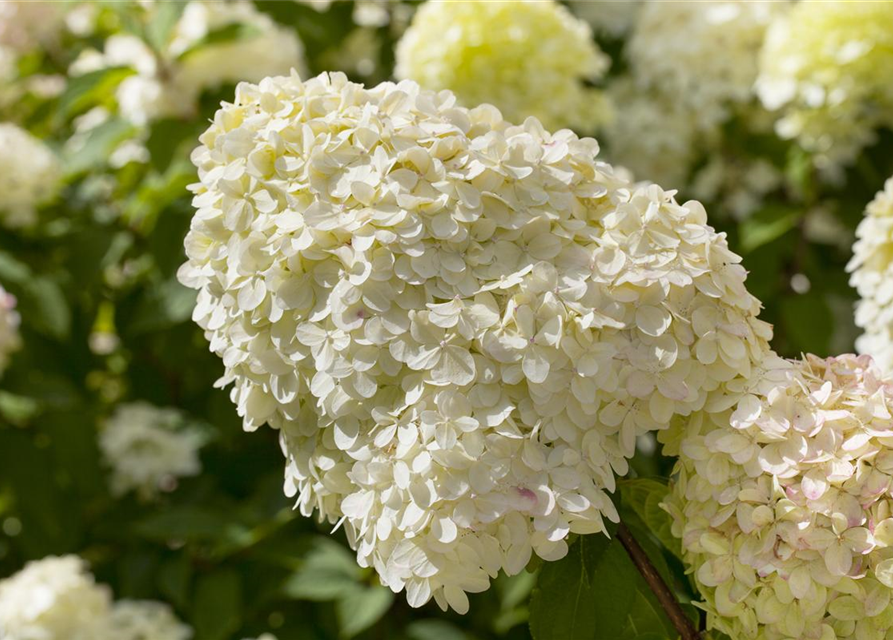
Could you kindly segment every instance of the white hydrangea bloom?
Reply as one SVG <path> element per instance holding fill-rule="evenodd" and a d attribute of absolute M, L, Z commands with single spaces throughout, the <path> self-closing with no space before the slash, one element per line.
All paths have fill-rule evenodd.
<path fill-rule="evenodd" d="M 685 556 L 705 601 L 709 627 L 741 640 L 786 640 L 791 638 L 825 640 L 885 639 L 893 625 L 893 554 L 893 500 L 890 493 L 893 465 L 890 406 L 893 402 L 893 382 L 873 367 L 870 356 L 847 355 L 825 360 L 811 355 L 797 362 L 775 361 L 749 383 L 742 398 L 724 413 L 695 415 L 684 428 L 677 479 L 668 506 L 675 519 L 673 533 L 681 538 Z"/>
<path fill-rule="evenodd" d="M 107 421 L 99 437 L 99 445 L 106 463 L 112 470 L 111 491 L 118 496 L 135 489 L 143 497 L 152 497 L 160 490 L 171 490 L 175 485 L 175 478 L 196 475 L 202 470 L 198 452 L 206 440 L 204 434 L 194 427 L 187 425 L 184 417 L 178 410 L 156 407 L 146 403 L 133 403 L 120 406 Z"/>
<path fill-rule="evenodd" d="M 25 53 L 52 42 L 56 37 L 63 24 L 65 9 L 65 4 L 56 2 L 30 2 L 10 0 L 0 0 L 0 47 L 16 53 Z"/>
<path fill-rule="evenodd" d="M 120 600 L 114 604 L 107 622 L 105 636 L 98 640 L 188 640 L 193 637 L 192 629 L 179 620 L 167 604 L 151 601 L 142 601 Z"/>
<path fill-rule="evenodd" d="M 893 3 L 804 0 L 796 4 L 789 15 L 780 17 L 770 28 L 762 54 L 757 89 L 766 108 L 784 110 L 777 128 L 781 136 L 797 139 L 806 148 L 818 154 L 819 166 L 833 167 L 853 161 L 864 146 L 873 142 L 877 127 L 893 127 Z"/>
<path fill-rule="evenodd" d="M 0 225 L 11 228 L 17 228 L 31 225 L 36 222 L 36 211 L 38 207 L 52 199 L 57 192 L 60 184 L 60 165 L 54 153 L 41 141 L 17 125 L 10 123 L 0 123 L 0 195 Z"/>
<path fill-rule="evenodd" d="M 20 317 L 16 310 L 16 297 L 7 292 L 0 284 L 0 377 L 8 366 L 12 353 L 21 347 L 21 338 L 19 333 Z"/>
<path fill-rule="evenodd" d="M 893 373 L 893 250 L 893 178 L 890 178 L 866 209 L 866 214 L 857 229 L 857 240 L 853 248 L 854 254 L 847 268 L 852 273 L 850 283 L 858 291 L 860 298 L 856 312 L 856 324 L 866 332 L 857 339 L 856 346 L 860 353 L 870 354 L 884 371 Z"/>
<path fill-rule="evenodd" d="M 576 18 L 565 8 L 550 0 L 535 2 L 455 2 L 432 0 L 421 6 L 397 47 L 395 75 L 399 78 L 416 80 L 422 87 L 433 90 L 447 89 L 455 93 L 463 105 L 494 104 L 509 120 L 520 121 L 529 116 L 537 116 L 547 127 L 569 126 L 589 131 L 606 119 L 606 108 L 599 91 L 585 86 L 586 81 L 600 79 L 610 61 L 598 48 L 586 23 Z"/>
<path fill-rule="evenodd" d="M 599 34 L 603 34 L 616 38 L 624 36 L 634 24 L 639 10 L 643 3 L 643 0 L 572 0 L 569 5 L 573 12 L 579 17 L 588 22 L 594 31 Z"/>
<path fill-rule="evenodd" d="M 0 637 L 4 640 L 94 640 L 101 631 L 109 613 L 111 596 L 107 588 L 96 584 L 82 560 L 75 556 L 49 557 L 42 560 L 28 563 L 25 568 L 14 575 L 0 582 Z"/>
<path fill-rule="evenodd" d="M 609 98 L 618 115 L 607 124 L 603 133 L 611 163 L 628 168 L 637 178 L 651 180 L 659 184 L 675 187 L 685 185 L 698 151 L 711 144 L 716 135 L 708 136 L 699 131 L 698 115 L 659 93 L 641 90 L 629 77 L 612 83 L 608 92 Z"/>
<path fill-rule="evenodd" d="M 303 70 L 303 48 L 293 30 L 279 25 L 247 0 L 228 2 L 195 0 L 187 4 L 164 50 L 158 55 L 140 38 L 126 34 L 115 34 L 106 41 L 103 52 L 87 51 L 72 66 L 72 73 L 77 74 L 105 67 L 126 66 L 134 69 L 136 74 L 127 78 L 119 85 L 116 94 L 122 116 L 140 125 L 161 117 L 187 117 L 194 114 L 199 96 L 203 91 L 243 80 L 256 81 L 268 75 L 287 73 L 293 68 Z M 239 25 L 244 33 L 230 41 L 202 44 L 204 37 L 229 25 Z"/>
<path fill-rule="evenodd" d="M 728 1 L 709 0 L 686 2 L 651 0 L 643 4 L 628 44 L 628 53 L 636 80 L 641 86 L 655 89 L 665 94 L 669 100 L 694 113 L 699 123 L 708 128 L 726 119 L 732 106 L 749 102 L 754 98 L 753 85 L 757 76 L 759 52 L 765 32 L 773 17 L 784 12 L 788 3 L 779 1 L 755 2 L 746 0 Z"/>
<path fill-rule="evenodd" d="M 469 110 L 457 106 L 454 94 L 423 91 L 414 82 L 385 83 L 368 90 L 337 73 L 302 82 L 294 75 L 238 86 L 235 104 L 224 104 L 193 155 L 201 181 L 194 186 L 196 213 L 185 243 L 189 261 L 178 272 L 182 283 L 199 290 L 194 316 L 227 368 L 220 384 L 235 384 L 231 394 L 248 431 L 267 423 L 281 430 L 288 495 L 297 495 L 301 512 L 344 524 L 361 565 L 375 567 L 384 583 L 417 607 L 433 597 L 441 606 L 467 611 L 467 592 L 484 591 L 498 571 L 521 572 L 534 552 L 548 561 L 564 556 L 568 532 L 597 533 L 618 516 L 607 494 L 626 470 L 638 436 L 668 424 L 672 417 L 701 410 L 714 394 L 721 398 L 762 357 L 771 328 L 755 318 L 760 305 L 744 288 L 745 271 L 697 202 L 680 205 L 657 185 L 636 188 L 597 158 L 598 144 L 566 130 L 551 135 L 533 118 L 513 127 L 488 105 Z"/>

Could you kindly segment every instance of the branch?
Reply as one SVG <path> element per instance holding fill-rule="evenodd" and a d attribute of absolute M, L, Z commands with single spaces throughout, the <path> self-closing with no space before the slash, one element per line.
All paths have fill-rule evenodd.
<path fill-rule="evenodd" d="M 683 640 L 701 640 L 702 636 L 682 609 L 675 597 L 628 528 L 621 522 L 615 534 L 634 564 L 656 597 L 663 610 L 678 632 Z"/>

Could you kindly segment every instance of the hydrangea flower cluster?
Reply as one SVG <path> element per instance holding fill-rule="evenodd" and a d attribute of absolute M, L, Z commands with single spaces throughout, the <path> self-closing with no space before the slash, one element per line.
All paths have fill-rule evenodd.
<path fill-rule="evenodd" d="M 113 604 L 110 590 L 106 586 L 96 584 L 84 561 L 76 556 L 50 557 L 29 563 L 18 573 L 0 582 L 0 637 L 4 640 L 190 640 L 193 631 L 177 619 L 167 605 L 155 602 L 122 600 Z"/>
<path fill-rule="evenodd" d="M 235 103 L 222 105 L 192 158 L 200 171 L 181 282 L 199 290 L 194 316 L 227 369 L 219 385 L 234 384 L 231 395 L 248 431 L 267 423 L 278 429 L 287 463 L 285 489 L 302 511 L 344 525 L 361 565 L 375 567 L 384 583 L 417 607 L 433 597 L 445 609 L 468 610 L 467 592 L 484 591 L 500 569 L 517 574 L 535 553 L 548 561 L 565 555 L 567 534 L 604 532 L 604 518 L 618 519 L 608 494 L 634 452 L 636 437 L 725 397 L 764 355 L 771 329 L 756 318 L 760 304 L 744 289 L 745 271 L 697 202 L 681 205 L 656 185 L 636 188 L 597 157 L 598 143 L 565 130 L 551 135 L 533 118 L 513 127 L 491 105 L 462 109 L 451 92 L 433 93 L 409 81 L 366 89 L 338 73 L 302 81 L 295 75 L 238 85 Z"/>
<path fill-rule="evenodd" d="M 195 427 L 188 425 L 184 416 L 178 410 L 156 407 L 147 403 L 133 403 L 120 406 L 108 420 L 99 437 L 99 445 L 106 463 L 112 470 L 110 485 L 113 494 L 122 495 L 133 490 L 146 499 L 154 497 L 158 491 L 169 491 L 176 487 L 176 478 L 196 475 L 202 470 L 198 452 L 206 440 L 205 435 Z"/>
<path fill-rule="evenodd" d="M 256 81 L 268 75 L 286 73 L 293 68 L 303 69 L 303 48 L 294 31 L 277 24 L 267 15 L 259 12 L 251 1 L 216 2 L 209 0 L 196 0 L 188 2 L 163 51 L 156 53 L 139 37 L 127 34 L 115 34 L 107 40 L 102 53 L 94 50 L 86 52 L 72 66 L 72 74 L 81 74 L 101 68 L 123 66 L 131 68 L 137 73 L 123 80 L 116 92 L 120 113 L 138 126 L 161 117 L 186 117 L 194 114 L 200 94 L 205 90 L 242 80 Z M 229 25 L 239 25 L 239 33 L 233 40 L 205 43 L 207 35 L 220 31 Z M 150 5 L 150 12 L 158 8 Z"/>
<path fill-rule="evenodd" d="M 65 8 L 61 3 L 49 2 L 26 2 L 4 1 L 0 3 L 0 50 L 4 49 L 15 54 L 29 52 L 54 40 L 63 24 Z"/>
<path fill-rule="evenodd" d="M 16 297 L 7 292 L 0 284 L 0 377 L 8 366 L 11 354 L 21 347 L 21 338 L 19 333 L 20 317 L 16 310 Z"/>
<path fill-rule="evenodd" d="M 0 156 L 0 192 L 4 196 L 0 200 L 0 225 L 10 228 L 26 227 L 36 222 L 36 214 L 37 208 L 52 199 L 57 192 L 60 184 L 60 165 L 54 153 L 41 141 L 17 125 L 10 123 L 0 123 L 0 148 L 3 152 Z"/>
<path fill-rule="evenodd" d="M 610 60 L 594 44 L 589 26 L 552 0 L 540 2 L 454 2 L 433 0 L 423 4 L 416 13 L 411 25 L 397 46 L 395 75 L 401 79 L 412 79 L 428 90 L 452 90 L 464 106 L 492 103 L 511 121 L 519 122 L 528 116 L 536 116 L 547 128 L 567 127 L 589 131 L 607 119 L 607 109 L 598 90 L 585 86 L 586 81 L 598 80 L 606 70 Z"/>
<path fill-rule="evenodd" d="M 893 605 L 890 600 L 893 586 L 893 499 L 890 491 L 893 474 L 892 383 L 873 366 L 870 356 L 847 355 L 823 360 L 811 355 L 796 363 L 772 358 L 742 390 L 744 395 L 722 415 L 695 414 L 685 425 L 677 467 L 678 477 L 668 506 L 675 519 L 673 533 L 682 539 L 685 556 L 705 601 L 709 626 L 739 639 L 783 640 L 788 638 L 855 640 L 886 638 L 893 623 Z"/>
<path fill-rule="evenodd" d="M 857 339 L 856 346 L 859 352 L 870 354 L 885 372 L 893 372 L 893 250 L 893 178 L 889 178 L 883 189 L 867 207 L 865 216 L 857 229 L 857 240 L 853 248 L 854 254 L 847 268 L 852 272 L 850 284 L 857 289 L 860 297 L 856 313 L 856 324 L 866 332 Z"/>
<path fill-rule="evenodd" d="M 773 18 L 787 9 L 787 2 L 751 2 L 743 0 L 695 2 L 668 2 L 654 0 L 643 3 L 627 47 L 634 75 L 640 87 L 652 88 L 696 115 L 699 125 L 708 128 L 727 119 L 731 106 L 750 102 L 754 96 L 753 84 L 757 76 L 759 52 L 766 30 Z"/>
<path fill-rule="evenodd" d="M 74 556 L 50 557 L 29 563 L 18 573 L 0 582 L 0 639 L 9 640 L 95 640 L 109 614 L 111 603 L 111 593 L 106 587 L 96 584 L 82 560 Z"/>
<path fill-rule="evenodd" d="M 121 600 L 115 603 L 105 625 L 104 635 L 98 640 L 190 640 L 193 635 L 192 628 L 181 622 L 175 615 L 169 605 L 160 602 L 146 601 Z"/>
<path fill-rule="evenodd" d="M 757 90 L 765 106 L 770 109 L 782 109 L 783 117 L 778 121 L 777 132 L 784 137 L 795 138 L 806 148 L 816 153 L 820 164 L 830 168 L 852 161 L 864 146 L 873 142 L 876 128 L 893 126 L 893 23 L 893 4 L 886 2 L 861 2 L 805 0 L 796 4 L 789 14 L 776 22 L 768 31 L 761 59 Z"/>

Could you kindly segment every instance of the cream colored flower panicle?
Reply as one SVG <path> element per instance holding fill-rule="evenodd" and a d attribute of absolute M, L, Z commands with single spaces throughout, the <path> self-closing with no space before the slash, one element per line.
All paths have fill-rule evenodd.
<path fill-rule="evenodd" d="M 708 626 L 740 640 L 786 640 L 790 638 L 824 640 L 886 639 L 893 624 L 893 499 L 890 492 L 893 479 L 893 382 L 875 369 L 869 356 L 846 355 L 826 360 L 811 356 L 796 362 L 778 361 L 753 378 L 740 401 L 723 414 L 696 414 L 685 427 L 676 483 L 668 505 L 675 518 L 673 533 L 682 539 L 685 558 L 706 601 Z"/>
<path fill-rule="evenodd" d="M 769 29 L 762 55 L 757 85 L 760 97 L 767 108 L 783 110 L 777 129 L 784 137 L 795 138 L 806 148 L 817 153 L 822 164 L 833 166 L 851 162 L 865 145 L 873 141 L 877 127 L 893 127 L 893 2 L 828 1 L 805 0 L 796 4 L 788 16 L 781 19 Z"/>
<path fill-rule="evenodd" d="M 193 636 L 193 630 L 176 617 L 169 605 L 160 602 L 121 600 L 114 604 L 107 622 L 105 635 L 97 640 L 190 640 Z"/>
<path fill-rule="evenodd" d="M 95 640 L 103 630 L 110 609 L 111 595 L 107 588 L 96 584 L 82 560 L 75 556 L 51 557 L 30 563 L 18 573 L 0 582 L 0 637 L 4 640 Z"/>
<path fill-rule="evenodd" d="M 256 81 L 268 75 L 287 73 L 293 68 L 303 69 L 303 48 L 293 29 L 279 25 L 247 0 L 224 2 L 193 0 L 187 4 L 166 45 L 160 53 L 153 52 L 148 43 L 133 35 L 115 34 L 106 41 L 103 52 L 87 51 L 72 65 L 72 74 L 78 74 L 105 67 L 126 66 L 137 72 L 119 84 L 116 95 L 122 115 L 140 126 L 159 117 L 187 117 L 195 114 L 198 98 L 203 91 L 243 80 Z M 214 42 L 206 41 L 208 36 L 225 28 L 237 26 L 239 31 L 232 39 Z M 150 16 L 156 5 L 149 5 Z"/>
<path fill-rule="evenodd" d="M 152 497 L 159 491 L 169 491 L 176 487 L 176 478 L 196 475 L 202 470 L 198 452 L 206 440 L 204 434 L 192 426 L 187 425 L 184 415 L 173 409 L 159 408 L 146 403 L 134 403 L 120 406 L 109 419 L 100 435 L 99 444 L 106 463 L 112 470 L 110 482 L 112 492 L 118 496 L 133 490 L 145 497 Z"/>
<path fill-rule="evenodd" d="M 20 317 L 16 310 L 16 298 L 8 292 L 0 284 L 0 377 L 8 366 L 12 353 L 21 348 L 21 338 L 19 333 Z"/>
<path fill-rule="evenodd" d="M 884 188 L 867 207 L 865 216 L 857 229 L 857 240 L 853 248 L 854 254 L 847 268 L 852 272 L 850 284 L 857 289 L 860 297 L 856 312 L 856 324 L 866 331 L 856 342 L 857 349 L 862 353 L 870 354 L 885 372 L 893 372 L 893 177 L 886 182 Z"/>
<path fill-rule="evenodd" d="M 409 81 L 365 89 L 340 74 L 323 75 L 305 82 L 292 75 L 239 86 L 234 104 L 224 104 L 193 155 L 201 181 L 194 186 L 196 213 L 185 243 L 189 260 L 178 273 L 183 284 L 200 290 L 194 316 L 227 369 L 220 385 L 234 384 L 231 395 L 248 431 L 267 423 L 279 429 L 287 462 L 285 487 L 301 510 L 344 525 L 361 565 L 375 567 L 384 583 L 418 607 L 433 597 L 442 606 L 467 611 L 467 592 L 484 591 L 498 571 L 520 572 L 534 553 L 550 561 L 565 555 L 567 533 L 597 533 L 618 516 L 608 496 L 617 475 L 626 473 L 637 436 L 704 407 L 711 394 L 723 395 L 765 352 L 770 328 L 755 318 L 760 305 L 744 288 L 745 271 L 697 203 L 680 204 L 657 186 L 636 188 L 597 157 L 598 143 L 565 130 L 551 135 L 534 118 L 513 127 L 491 106 L 461 109 L 450 92 L 432 93 Z"/>
<path fill-rule="evenodd" d="M 59 189 L 60 179 L 60 165 L 54 153 L 41 141 L 17 125 L 10 123 L 0 123 L 0 195 L 0 226 L 15 228 L 30 226 L 36 222 L 36 212 L 39 207 L 52 199 Z"/>
<path fill-rule="evenodd" d="M 484 103 L 494 104 L 509 120 L 520 121 L 529 116 L 536 116 L 548 127 L 557 128 L 565 126 L 590 131 L 606 119 L 607 111 L 599 91 L 586 86 L 585 82 L 600 79 L 610 62 L 594 42 L 588 25 L 551 0 L 534 2 L 455 2 L 432 0 L 422 5 L 397 47 L 395 73 L 398 78 L 415 80 L 425 89 L 454 91 L 461 104 L 469 107 Z"/>
<path fill-rule="evenodd" d="M 633 75 L 640 86 L 651 88 L 664 94 L 668 100 L 693 113 L 702 127 L 708 128 L 724 120 L 733 106 L 750 102 L 754 97 L 753 84 L 757 76 L 758 59 L 765 32 L 773 17 L 785 12 L 789 3 L 782 1 L 702 1 L 684 2 L 652 0 L 644 3 L 638 15 L 628 46 Z"/>

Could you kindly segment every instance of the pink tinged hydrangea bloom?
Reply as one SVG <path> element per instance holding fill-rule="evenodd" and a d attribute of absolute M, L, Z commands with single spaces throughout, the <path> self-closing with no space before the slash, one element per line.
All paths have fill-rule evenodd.
<path fill-rule="evenodd" d="M 461 108 L 450 92 L 428 92 L 409 81 L 366 89 L 338 73 L 303 82 L 295 75 L 239 85 L 234 103 L 223 105 L 192 158 L 200 171 L 181 282 L 199 291 L 194 317 L 226 367 L 223 379 L 248 431 L 267 423 L 279 430 L 286 461 L 285 489 L 301 511 L 343 525 L 362 565 L 375 568 L 384 583 L 417 607 L 432 598 L 441 606 L 467 611 L 467 593 L 484 591 L 499 571 L 521 572 L 534 553 L 549 561 L 564 556 L 568 533 L 599 533 L 618 516 L 607 494 L 615 489 L 615 475 L 626 473 L 638 436 L 701 410 L 723 411 L 766 352 L 770 328 L 756 318 L 760 304 L 744 289 L 745 271 L 697 202 L 681 205 L 658 186 L 636 187 L 597 157 L 599 144 L 565 130 L 551 135 L 534 118 L 512 126 L 493 107 Z"/>
<path fill-rule="evenodd" d="M 8 366 L 12 353 L 21 348 L 21 338 L 19 333 L 20 317 L 16 310 L 16 298 L 0 286 L 0 377 Z"/>
<path fill-rule="evenodd" d="M 780 640 L 789 638 L 858 640 L 888 638 L 893 619 L 890 597 L 893 586 L 893 498 L 891 492 L 893 473 L 893 416 L 890 411 L 893 383 L 875 368 L 869 356 L 847 355 L 827 360 L 808 355 L 801 361 L 784 361 L 771 356 L 752 380 L 742 387 L 738 401 L 723 413 L 694 415 L 676 436 L 680 449 L 677 479 L 667 505 L 674 518 L 674 534 L 682 540 L 686 561 L 692 568 L 708 614 L 708 626 L 740 639 Z"/>

